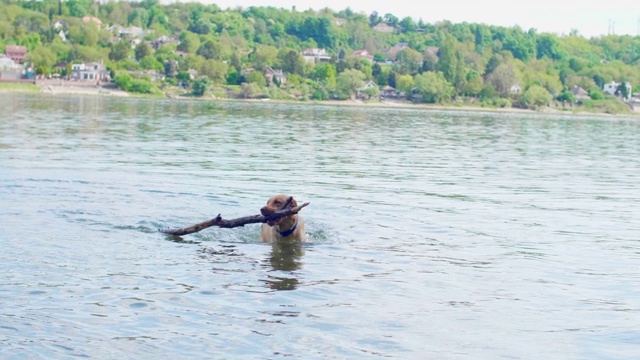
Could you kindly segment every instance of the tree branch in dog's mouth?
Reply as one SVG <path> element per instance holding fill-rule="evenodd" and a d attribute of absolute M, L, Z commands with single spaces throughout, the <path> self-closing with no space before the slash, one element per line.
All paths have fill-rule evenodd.
<path fill-rule="evenodd" d="M 184 228 L 168 229 L 157 229 L 162 233 L 170 235 L 180 236 L 198 232 L 204 229 L 214 226 L 225 228 L 241 227 L 247 224 L 258 223 L 265 223 L 275 221 L 283 217 L 296 214 L 303 208 L 309 205 L 309 201 L 301 205 L 291 208 L 287 207 L 291 202 L 292 198 L 290 198 L 280 208 L 279 210 L 267 216 L 259 215 L 247 216 L 228 220 L 222 218 L 219 213 L 215 218 Z"/>

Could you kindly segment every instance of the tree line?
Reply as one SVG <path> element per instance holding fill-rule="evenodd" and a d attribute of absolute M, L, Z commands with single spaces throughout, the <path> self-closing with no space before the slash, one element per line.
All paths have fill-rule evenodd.
<path fill-rule="evenodd" d="M 0 51 L 12 44 L 27 46 L 30 61 L 41 74 L 51 73 L 58 62 L 101 61 L 108 66 L 120 86 L 130 91 L 155 92 L 158 86 L 143 75 L 136 75 L 141 69 L 165 73 L 165 85 L 185 84 L 196 96 L 233 88 L 239 96 L 311 99 L 345 99 L 353 96 L 369 80 L 381 87 L 389 86 L 417 101 L 434 103 L 473 102 L 488 106 L 515 106 L 538 107 L 556 101 L 567 103 L 575 102 L 571 88 L 578 85 L 589 93 L 588 106 L 597 106 L 601 102 L 613 106 L 602 92 L 602 85 L 612 81 L 640 86 L 640 36 L 614 35 L 587 38 L 574 31 L 565 35 L 538 32 L 534 29 L 451 22 L 426 23 L 407 17 L 400 19 L 391 14 L 359 14 L 348 8 L 339 11 L 328 9 L 299 11 L 295 8 L 258 7 L 222 9 L 214 4 L 176 2 L 164 5 L 157 0 L 96 2 L 89 0 L 53 0 L 31 1 L 2 0 L 0 15 Z M 307 63 L 300 53 L 306 48 L 324 48 L 331 56 L 330 62 Z M 132 35 L 120 36 L 119 28 L 137 27 L 144 30 L 144 41 L 134 45 Z M 286 74 L 286 85 L 265 78 L 266 68 L 281 70 Z M 152 47 L 152 41 L 164 35 L 175 40 Z M 394 29 L 390 32 L 376 32 L 375 26 L 383 22 Z M 354 56 L 354 51 L 366 49 L 374 60 Z M 96 17 L 103 23 L 81 20 L 86 16 Z"/>

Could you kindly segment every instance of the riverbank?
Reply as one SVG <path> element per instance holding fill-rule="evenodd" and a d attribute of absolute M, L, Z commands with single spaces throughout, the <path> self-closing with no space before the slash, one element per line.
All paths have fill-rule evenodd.
<path fill-rule="evenodd" d="M 602 115 L 627 116 L 640 117 L 640 109 L 630 113 L 612 114 L 604 112 L 589 111 L 581 107 L 548 107 L 536 110 L 509 107 L 505 108 L 473 106 L 468 104 L 459 105 L 455 104 L 440 105 L 432 104 L 417 104 L 409 101 L 397 100 L 371 100 L 367 101 L 357 100 L 325 100 L 321 101 L 313 100 L 304 101 L 300 100 L 268 99 L 249 99 L 206 97 L 195 97 L 171 94 L 167 93 L 161 96 L 177 101 L 232 101 L 262 103 L 282 103 L 320 105 L 388 108 L 438 110 L 452 110 L 486 112 L 515 113 L 525 113 L 538 114 L 542 113 L 570 115 L 574 114 L 579 115 L 593 114 Z M 4 82 L 0 83 L 0 93 L 37 93 L 55 95 L 109 96 L 126 97 L 132 96 L 149 98 L 149 95 L 132 94 L 119 89 L 112 84 L 97 85 L 71 81 L 45 80 L 34 83 L 18 83 Z"/>

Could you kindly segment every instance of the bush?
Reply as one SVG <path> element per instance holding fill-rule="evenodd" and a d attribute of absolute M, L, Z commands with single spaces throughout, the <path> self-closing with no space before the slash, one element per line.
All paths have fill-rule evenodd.
<path fill-rule="evenodd" d="M 114 81 L 118 87 L 119 88 L 125 91 L 129 91 L 132 86 L 133 82 L 133 79 L 131 75 L 125 72 L 123 73 L 117 74 L 114 79 Z"/>
<path fill-rule="evenodd" d="M 533 85 L 525 91 L 522 97 L 522 101 L 527 108 L 534 109 L 539 109 L 546 106 L 553 100 L 553 96 L 549 92 L 548 90 L 543 87 L 539 85 Z"/>
<path fill-rule="evenodd" d="M 133 81 L 129 91 L 138 93 L 149 94 L 153 93 L 154 91 L 155 86 L 149 81 L 141 79 L 133 79 Z"/>
<path fill-rule="evenodd" d="M 317 88 L 314 92 L 311 97 L 312 100 L 322 101 L 325 100 L 329 100 L 329 92 L 324 88 Z"/>
<path fill-rule="evenodd" d="M 604 99 L 604 95 L 602 91 L 600 89 L 596 88 L 593 88 L 589 90 L 589 96 L 590 96 L 592 100 L 602 100 Z"/>
<path fill-rule="evenodd" d="M 195 80 L 192 85 L 192 94 L 199 97 L 203 96 L 206 92 L 208 88 L 209 84 L 208 78 L 204 77 L 202 77 Z"/>

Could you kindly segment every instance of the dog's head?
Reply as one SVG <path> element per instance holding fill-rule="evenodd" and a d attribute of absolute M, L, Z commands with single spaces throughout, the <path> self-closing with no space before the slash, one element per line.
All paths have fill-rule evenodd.
<path fill-rule="evenodd" d="M 276 212 L 285 208 L 293 208 L 297 206 L 296 200 L 292 198 L 290 202 L 287 206 L 283 208 L 286 203 L 290 197 L 289 195 L 281 194 L 272 196 L 268 201 L 266 205 L 259 210 L 263 216 L 268 216 Z M 291 216 L 282 217 L 275 221 L 269 221 L 266 223 L 270 226 L 273 226 L 293 217 L 296 215 L 289 215 Z"/>

